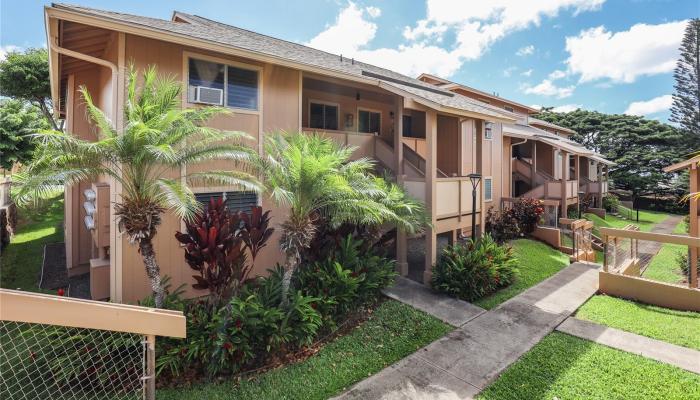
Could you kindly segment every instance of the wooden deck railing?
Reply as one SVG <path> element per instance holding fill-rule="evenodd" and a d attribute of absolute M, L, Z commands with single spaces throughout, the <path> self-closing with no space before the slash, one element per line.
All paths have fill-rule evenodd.
<path fill-rule="evenodd" d="M 0 398 L 69 398 L 73 399 L 122 398 L 128 393 L 151 400 L 155 398 L 155 356 L 156 336 L 184 338 L 186 334 L 185 318 L 181 312 L 136 306 L 84 300 L 0 288 L 0 341 L 2 345 L 2 356 L 0 360 Z"/>

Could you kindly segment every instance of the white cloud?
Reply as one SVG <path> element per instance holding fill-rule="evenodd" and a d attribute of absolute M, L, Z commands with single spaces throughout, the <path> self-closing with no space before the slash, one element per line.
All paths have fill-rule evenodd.
<path fill-rule="evenodd" d="M 514 66 L 512 66 L 503 70 L 503 76 L 506 77 L 510 77 L 518 68 Z"/>
<path fill-rule="evenodd" d="M 558 98 L 564 98 L 568 97 L 572 95 L 575 88 L 575 86 L 559 87 L 554 84 L 551 80 L 546 79 L 536 86 L 532 86 L 526 85 L 521 88 L 527 94 L 532 94 L 544 96 L 554 96 Z"/>
<path fill-rule="evenodd" d="M 0 46 L 0 61 L 4 60 L 9 52 L 17 51 L 21 51 L 22 49 L 21 47 L 13 45 L 6 45 L 4 46 Z"/>
<path fill-rule="evenodd" d="M 419 43 L 413 43 L 392 48 L 367 49 L 366 46 L 376 37 L 377 25 L 370 19 L 381 14 L 381 9 L 359 8 L 355 3 L 350 2 L 346 8 L 342 9 L 335 22 L 310 40 L 307 44 L 312 47 L 375 64 L 413 76 L 426 72 L 442 76 L 449 77 L 461 67 L 461 62 L 454 54 L 440 47 Z"/>
<path fill-rule="evenodd" d="M 556 70 L 549 74 L 548 78 L 553 81 L 553 80 L 557 80 L 566 77 L 567 75 L 565 71 L 557 70 Z"/>
<path fill-rule="evenodd" d="M 521 76 L 530 77 L 532 75 L 533 71 L 533 69 L 529 69 L 524 71 L 520 74 Z"/>
<path fill-rule="evenodd" d="M 525 46 L 519 49 L 518 50 L 516 53 L 517 56 L 525 56 L 534 54 L 535 49 L 534 45 L 527 45 L 529 46 Z"/>
<path fill-rule="evenodd" d="M 564 113 L 574 111 L 584 107 L 580 104 L 564 104 L 564 105 L 553 107 L 552 111 Z"/>
<path fill-rule="evenodd" d="M 605 79 L 618 83 L 620 82 L 629 83 L 633 82 L 640 76 L 672 72 L 675 66 L 678 55 L 678 50 L 686 25 L 687 21 L 676 21 L 657 25 L 639 24 L 632 26 L 629 30 L 614 33 L 607 30 L 602 26 L 582 31 L 578 36 L 566 38 L 566 49 L 569 53 L 569 57 L 566 61 L 569 72 L 580 74 L 580 82 L 586 82 Z"/>
<path fill-rule="evenodd" d="M 646 101 L 639 101 L 630 103 L 630 104 L 624 113 L 630 115 L 639 115 L 641 116 L 653 114 L 665 111 L 670 109 L 674 100 L 671 95 L 663 95 Z"/>
<path fill-rule="evenodd" d="M 387 67 L 409 75 L 426 72 L 448 77 L 458 70 L 465 61 L 477 59 L 495 42 L 514 32 L 540 25 L 543 18 L 554 18 L 563 10 L 570 10 L 574 13 L 599 9 L 606 0 L 542 0 L 532 3 L 519 0 L 497 0 L 486 2 L 455 2 L 448 0 L 427 0 L 427 18 L 403 29 L 403 36 L 407 42 L 393 48 L 370 49 L 369 45 L 375 37 L 378 27 L 372 20 L 382 14 L 378 7 L 361 7 L 351 1 L 341 10 L 335 22 L 306 43 L 313 47 Z M 441 45 L 444 37 L 456 39 L 450 48 Z"/>
<path fill-rule="evenodd" d="M 373 18 L 378 18 L 380 15 L 381 17 L 381 9 L 380 9 L 377 7 L 370 6 L 365 9 L 369 15 L 369 16 Z"/>

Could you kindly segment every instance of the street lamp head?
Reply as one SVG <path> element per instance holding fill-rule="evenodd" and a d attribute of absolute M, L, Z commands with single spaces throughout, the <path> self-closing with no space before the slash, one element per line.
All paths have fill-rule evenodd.
<path fill-rule="evenodd" d="M 470 179 L 473 189 L 476 190 L 481 179 L 481 174 L 477 173 L 472 173 L 466 176 Z"/>

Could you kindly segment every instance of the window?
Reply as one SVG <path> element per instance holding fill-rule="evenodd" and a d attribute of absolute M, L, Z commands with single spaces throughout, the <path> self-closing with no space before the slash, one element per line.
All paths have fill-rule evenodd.
<path fill-rule="evenodd" d="M 309 114 L 309 128 L 320 129 L 338 130 L 338 106 L 329 104 L 317 103 L 311 102 L 309 106 L 310 109 Z"/>
<path fill-rule="evenodd" d="M 217 192 L 195 193 L 196 200 L 202 204 L 206 208 L 208 205 L 211 198 L 219 198 L 223 197 L 227 207 L 232 212 L 242 211 L 245 212 L 250 212 L 251 208 L 257 205 L 258 200 L 256 192 L 230 191 L 228 192 Z"/>
<path fill-rule="evenodd" d="M 493 123 L 489 122 L 486 122 L 485 125 L 484 135 L 485 139 L 490 140 L 493 138 Z"/>
<path fill-rule="evenodd" d="M 403 115 L 402 118 L 402 135 L 407 137 L 411 137 L 412 135 L 413 130 L 412 125 L 412 116 L 408 115 Z"/>
<path fill-rule="evenodd" d="M 375 112 L 364 110 L 358 110 L 358 132 L 367 133 L 380 133 L 381 115 L 379 112 Z"/>
<path fill-rule="evenodd" d="M 225 64 L 189 58 L 189 75 L 188 102 L 195 103 L 221 105 L 241 109 L 258 110 L 259 84 L 258 71 L 236 67 Z"/>
<path fill-rule="evenodd" d="M 484 178 L 483 184 L 484 192 L 484 200 L 487 201 L 492 201 L 492 178 Z"/>
<path fill-rule="evenodd" d="M 510 106 L 504 106 L 504 108 L 505 110 L 510 112 L 514 112 L 514 108 Z"/>

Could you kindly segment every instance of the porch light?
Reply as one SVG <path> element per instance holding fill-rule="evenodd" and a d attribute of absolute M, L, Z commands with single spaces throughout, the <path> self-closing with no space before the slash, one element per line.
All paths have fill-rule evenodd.
<path fill-rule="evenodd" d="M 473 173 L 466 176 L 470 179 L 472 187 L 472 221 L 471 225 L 472 231 L 471 237 L 473 242 L 476 237 L 476 202 L 477 200 L 476 195 L 478 186 L 481 180 L 481 174 L 477 173 Z"/>

